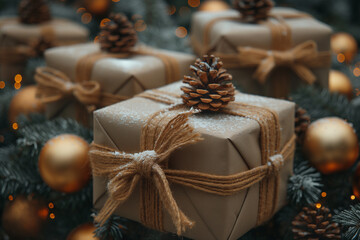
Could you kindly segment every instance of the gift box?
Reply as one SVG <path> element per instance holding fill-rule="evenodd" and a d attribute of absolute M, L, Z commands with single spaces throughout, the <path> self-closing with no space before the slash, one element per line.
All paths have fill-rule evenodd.
<path fill-rule="evenodd" d="M 292 91 L 305 84 L 315 84 L 322 87 L 327 88 L 328 84 L 328 77 L 331 61 L 330 46 L 331 28 L 306 14 L 289 8 L 273 8 L 269 15 L 268 19 L 254 23 L 247 23 L 238 10 L 230 10 L 210 13 L 206 12 L 198 12 L 193 15 L 191 35 L 192 46 L 197 55 L 212 53 L 222 58 L 224 65 L 233 76 L 235 82 L 243 91 L 253 94 L 282 98 L 286 97 Z"/>
<path fill-rule="evenodd" d="M 29 58 L 36 57 L 41 57 L 45 49 L 56 46 L 69 45 L 87 42 L 89 34 L 88 30 L 84 27 L 76 23 L 63 19 L 53 19 L 53 20 L 38 24 L 25 24 L 20 22 L 19 19 L 14 17 L 15 18 L 4 18 L 0 19 L 0 55 L 1 65 L 0 74 L 1 79 L 10 83 L 13 83 L 15 74 L 23 74 L 25 69 L 26 63 Z"/>
<path fill-rule="evenodd" d="M 45 55 L 46 67 L 38 69 L 34 79 L 38 82 L 39 97 L 46 103 L 46 114 L 48 118 L 61 117 L 74 118 L 85 123 L 89 122 L 92 123 L 91 116 L 93 110 L 127 99 L 145 90 L 159 87 L 179 79 L 185 74 L 189 72 L 189 64 L 193 62 L 195 56 L 187 54 L 165 50 L 155 49 L 138 44 L 130 53 L 124 53 L 114 54 L 101 51 L 99 44 L 90 43 L 71 46 L 53 48 L 46 51 Z"/>
<path fill-rule="evenodd" d="M 287 180 L 292 173 L 294 144 L 294 104 L 287 101 L 245 94 L 236 92 L 235 101 L 219 112 L 212 113 L 204 112 L 189 114 L 187 123 L 194 129 L 188 132 L 199 135 L 191 144 L 178 146 L 168 157 L 167 161 L 159 164 L 164 170 L 164 176 L 170 183 L 170 192 L 182 213 L 175 214 L 173 208 L 174 202 L 169 203 L 156 172 L 151 175 L 139 167 L 138 162 L 157 162 L 149 142 L 159 146 L 154 148 L 166 150 L 172 147 L 164 147 L 159 142 L 168 140 L 175 136 L 185 136 L 183 132 L 171 132 L 175 129 L 187 129 L 187 124 L 179 126 L 179 121 L 183 120 L 181 115 L 193 110 L 182 105 L 180 88 L 182 84 L 177 82 L 161 88 L 144 92 L 129 100 L 98 110 L 94 112 L 94 144 L 90 153 L 94 178 L 94 205 L 97 210 L 107 207 L 113 210 L 108 212 L 143 223 L 147 226 L 165 231 L 174 232 L 193 239 L 219 240 L 228 239 L 232 240 L 237 239 L 251 229 L 267 220 L 286 203 L 286 192 Z M 182 222 L 186 218 L 183 214 L 196 223 L 192 228 L 184 232 L 181 224 L 175 228 L 177 221 Z M 123 199 L 122 194 L 127 195 L 126 191 L 113 183 L 120 180 L 129 183 L 122 186 L 131 192 Z M 145 169 L 157 171 L 159 166 L 144 164 Z M 160 201 L 155 200 L 148 196 L 159 191 Z M 158 210 L 161 202 L 172 211 Z M 142 182 L 140 186 L 131 184 L 132 180 Z M 263 123 L 274 120 L 273 124 L 265 127 Z M 123 200 L 111 202 L 116 195 Z M 148 140 L 159 135 L 159 141 Z M 99 171 L 110 175 L 99 177 Z M 281 160 L 281 164 L 276 164 L 278 156 Z M 126 163 L 116 167 L 111 164 Z M 278 150 L 272 149 L 278 144 Z M 121 156 L 126 159 L 117 159 Z M 230 188 L 232 193 L 227 194 Z M 170 115 L 170 121 L 166 120 Z"/>

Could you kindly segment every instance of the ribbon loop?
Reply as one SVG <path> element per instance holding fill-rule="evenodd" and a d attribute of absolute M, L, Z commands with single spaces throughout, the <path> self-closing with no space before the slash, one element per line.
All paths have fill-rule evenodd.
<path fill-rule="evenodd" d="M 238 65 L 241 67 L 257 67 L 254 77 L 261 83 L 265 83 L 267 79 L 273 70 L 278 67 L 288 67 L 294 71 L 302 80 L 310 84 L 312 84 L 316 79 L 315 75 L 312 73 L 311 68 L 317 67 L 321 65 L 327 64 L 329 65 L 331 60 L 331 56 L 330 52 L 319 52 L 316 43 L 313 41 L 307 41 L 291 49 L 283 51 L 267 51 L 267 50 L 249 47 L 238 47 Z M 227 56 L 223 56 L 223 60 L 226 66 Z"/>
<path fill-rule="evenodd" d="M 37 94 L 40 99 L 45 103 L 49 103 L 54 102 L 61 100 L 65 98 L 72 97 L 76 98 L 80 103 L 86 107 L 89 112 L 94 111 L 97 107 L 101 107 L 109 105 L 126 99 L 126 97 L 119 96 L 107 93 L 103 93 L 101 87 L 100 83 L 95 81 L 85 81 L 76 83 L 72 82 L 68 76 L 62 72 L 52 68 L 48 67 L 40 67 L 36 69 L 35 80 L 38 84 L 38 89 Z"/>

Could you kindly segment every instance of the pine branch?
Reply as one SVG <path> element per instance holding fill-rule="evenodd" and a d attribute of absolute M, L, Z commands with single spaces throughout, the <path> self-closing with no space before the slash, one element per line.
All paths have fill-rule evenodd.
<path fill-rule="evenodd" d="M 332 116 L 336 116 L 345 119 L 349 122 L 352 123 L 356 131 L 360 133 L 360 112 L 356 110 L 356 108 L 351 105 L 345 96 L 337 94 L 332 94 L 326 89 L 321 90 L 312 86 L 308 86 L 300 89 L 292 95 L 292 99 L 301 107 L 307 110 L 308 113 L 313 121 L 322 118 Z"/>
<path fill-rule="evenodd" d="M 314 203 L 319 199 L 321 192 L 320 188 L 324 185 L 321 184 L 321 174 L 313 168 L 308 166 L 308 164 L 304 161 L 294 168 L 294 175 L 289 178 L 287 190 L 288 198 L 293 205 L 305 205 L 309 204 Z"/>
<path fill-rule="evenodd" d="M 113 215 L 107 220 L 105 222 L 101 227 L 99 223 L 95 224 L 97 228 L 95 232 L 95 236 L 99 238 L 100 240 L 117 239 L 119 240 L 124 239 L 123 231 L 127 229 L 122 225 L 122 221 L 121 217 Z"/>
<path fill-rule="evenodd" d="M 341 225 L 345 232 L 343 235 L 344 240 L 345 239 L 358 240 L 360 239 L 360 204 L 358 204 L 350 206 L 350 209 L 346 210 L 343 211 L 333 217 L 333 220 Z"/>

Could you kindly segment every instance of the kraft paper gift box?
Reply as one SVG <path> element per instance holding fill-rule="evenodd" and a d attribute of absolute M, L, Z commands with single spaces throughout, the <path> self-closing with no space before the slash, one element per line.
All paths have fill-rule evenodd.
<path fill-rule="evenodd" d="M 100 44 L 88 43 L 64 47 L 59 47 L 47 50 L 45 53 L 46 67 L 61 72 L 65 77 L 62 81 L 66 80 L 72 83 L 78 83 L 95 82 L 100 85 L 102 94 L 108 94 L 114 99 L 108 103 L 105 102 L 101 107 L 129 98 L 148 89 L 156 88 L 179 79 L 185 74 L 189 74 L 189 66 L 196 58 L 192 55 L 172 51 L 156 49 L 143 46 L 138 46 L 138 52 L 144 52 L 144 54 L 121 54 L 114 57 L 110 54 L 100 52 Z M 50 101 L 46 106 L 46 114 L 48 118 L 61 117 L 67 117 L 88 122 L 89 119 L 92 125 L 91 117 L 92 113 L 85 111 L 78 111 L 84 108 L 80 102 L 70 92 L 69 96 L 65 94 L 56 101 Z M 91 56 L 101 54 L 106 56 L 98 59 L 91 60 Z M 79 72 L 79 66 L 85 65 L 86 70 Z M 87 68 L 87 61 L 92 62 L 91 68 Z"/>
<path fill-rule="evenodd" d="M 272 17 L 264 22 L 256 23 L 246 23 L 242 21 L 240 13 L 236 10 L 230 10 L 211 13 L 205 12 L 198 12 L 193 15 L 191 27 L 191 39 L 194 50 L 197 55 L 211 53 L 222 58 L 224 65 L 233 76 L 235 84 L 243 91 L 248 93 L 281 98 L 286 97 L 292 91 L 296 90 L 299 86 L 307 84 L 315 84 L 322 87 L 327 88 L 329 71 L 331 63 L 330 42 L 332 31 L 330 27 L 303 13 L 290 8 L 274 8 L 271 13 Z"/>
<path fill-rule="evenodd" d="M 14 83 L 14 78 L 16 74 L 23 74 L 25 69 L 27 60 L 32 57 L 37 57 L 36 53 L 33 52 L 33 46 L 45 39 L 50 46 L 54 46 L 69 45 L 87 42 L 89 35 L 89 31 L 84 27 L 76 23 L 63 19 L 56 19 L 40 24 L 21 24 L 18 18 L 12 17 L 14 18 L 0 18 L 0 57 L 1 63 L 0 76 L 2 80 L 10 83 Z"/>
<path fill-rule="evenodd" d="M 224 113 L 206 113 L 202 112 L 189 117 L 189 124 L 200 134 L 203 140 L 192 145 L 185 146 L 173 152 L 168 160 L 168 169 L 174 169 L 199 172 L 224 176 L 254 170 L 261 165 L 260 127 L 256 120 L 237 116 L 231 116 Z M 249 187 L 231 196 L 220 196 L 194 189 L 174 183 L 170 184 L 171 192 L 180 208 L 195 224 L 192 229 L 186 231 L 183 236 L 194 239 L 207 240 L 235 240 L 257 225 L 260 194 L 260 184 L 251 182 Z M 140 149 L 140 134 L 143 126 L 151 114 L 170 107 L 168 104 L 175 104 L 183 102 L 176 96 L 181 94 L 180 87 L 181 83 L 177 82 L 158 89 L 161 93 L 160 99 L 170 99 L 167 105 L 147 98 L 146 95 L 155 91 L 147 91 L 129 100 L 98 110 L 94 112 L 94 144 L 105 147 L 112 153 L 138 153 Z M 278 193 L 274 201 L 275 211 L 285 205 L 287 180 L 292 173 L 294 144 L 294 104 L 287 101 L 238 93 L 235 97 L 235 102 L 270 109 L 278 116 L 280 128 L 280 148 L 290 147 L 290 154 L 286 155 L 284 165 L 280 168 L 279 177 Z M 140 222 L 139 214 L 140 192 L 140 187 L 136 187 L 130 197 L 117 208 L 114 214 Z M 103 207 L 109 196 L 107 186 L 109 179 L 104 176 L 94 176 L 94 207 L 99 210 Z M 164 210 L 164 230 L 177 233 L 168 213 Z M 268 161 L 263 167 L 270 165 Z M 265 208 L 271 208 L 269 203 Z M 96 159 L 92 160 L 93 167 Z M 109 163 L 116 160 L 109 160 Z M 270 138 L 274 138 L 273 134 Z"/>

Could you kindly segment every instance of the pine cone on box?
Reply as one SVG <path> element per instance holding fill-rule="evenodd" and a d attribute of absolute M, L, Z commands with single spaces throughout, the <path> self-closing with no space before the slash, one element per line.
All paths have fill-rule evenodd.
<path fill-rule="evenodd" d="M 329 209 L 323 206 L 318 208 L 314 204 L 307 207 L 304 207 L 300 213 L 296 216 L 292 222 L 292 231 L 294 235 L 294 239 L 299 240 L 320 240 L 341 239 L 340 228 L 337 223 L 332 222 L 332 215 Z"/>
<path fill-rule="evenodd" d="M 48 5 L 45 0 L 22 0 L 19 5 L 19 17 L 21 22 L 25 24 L 39 24 L 51 20 L 51 13 Z"/>
<path fill-rule="evenodd" d="M 258 22 L 258 21 L 267 19 L 268 15 L 272 8 L 273 8 L 274 4 L 272 0 L 235 0 L 234 3 L 234 8 L 238 10 L 242 15 L 245 20 L 249 22 Z"/>
<path fill-rule="evenodd" d="M 125 15 L 121 14 L 111 14 L 110 17 L 111 21 L 107 22 L 101 29 L 100 33 L 99 38 L 100 45 L 102 50 L 112 53 L 118 53 L 127 52 L 135 45 L 137 41 L 137 37 L 136 32 L 132 24 Z"/>
<path fill-rule="evenodd" d="M 234 101 L 235 89 L 232 83 L 232 75 L 227 73 L 226 69 L 222 68 L 223 64 L 218 58 L 212 55 L 210 56 L 205 55 L 202 59 L 197 59 L 194 65 L 189 68 L 193 73 L 195 77 L 185 76 L 183 82 L 191 86 L 181 86 L 181 90 L 185 93 L 181 95 L 184 103 L 188 106 L 203 110 L 217 111 L 220 109 L 225 107 L 230 101 Z"/>
<path fill-rule="evenodd" d="M 297 105 L 296 104 L 295 119 L 295 131 L 297 138 L 297 142 L 300 144 L 302 144 L 307 130 L 310 123 L 310 116 L 308 115 L 306 110 Z"/>

